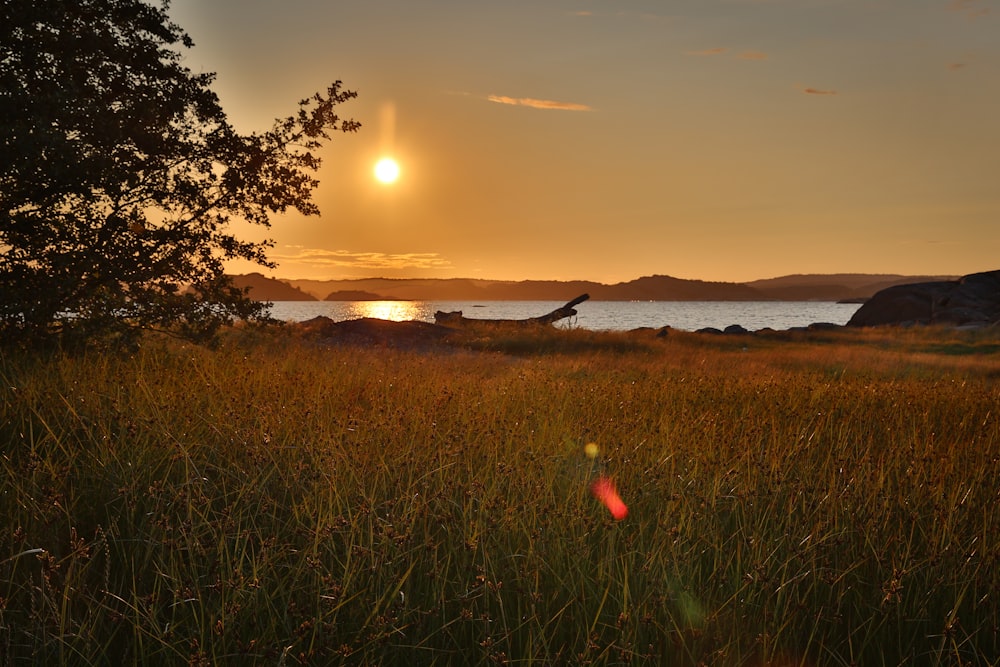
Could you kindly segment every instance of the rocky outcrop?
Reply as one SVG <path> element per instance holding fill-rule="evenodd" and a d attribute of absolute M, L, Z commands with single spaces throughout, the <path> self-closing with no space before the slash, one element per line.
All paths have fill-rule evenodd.
<path fill-rule="evenodd" d="M 988 272 L 971 274 L 955 280 L 930 282 L 893 286 L 880 291 L 858 309 L 846 326 L 904 325 L 913 324 L 984 325 L 1000 323 L 1000 270 Z"/>

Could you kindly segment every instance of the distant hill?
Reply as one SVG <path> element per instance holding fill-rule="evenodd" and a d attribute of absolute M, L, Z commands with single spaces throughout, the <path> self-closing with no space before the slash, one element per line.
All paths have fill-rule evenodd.
<path fill-rule="evenodd" d="M 650 276 L 608 286 L 601 285 L 592 289 L 590 293 L 592 298 L 597 300 L 642 301 L 758 301 L 769 299 L 758 290 L 744 284 L 680 279 L 667 276 Z"/>
<path fill-rule="evenodd" d="M 907 276 L 891 274 L 809 274 L 807 275 L 792 275 L 749 282 L 748 285 L 767 295 L 768 299 L 807 301 L 812 300 L 835 301 L 861 301 L 866 300 L 884 288 L 897 285 L 955 279 L 951 276 Z"/>
<path fill-rule="evenodd" d="M 258 301 L 316 301 L 316 297 L 280 280 L 268 278 L 259 273 L 232 276 L 233 282 L 237 287 L 249 287 L 249 297 Z"/>
<path fill-rule="evenodd" d="M 326 281 L 304 280 L 292 280 L 288 283 L 321 299 L 332 293 L 351 291 L 374 293 L 389 299 L 412 300 L 567 300 L 598 284 L 589 282 L 527 281 L 498 281 L 474 279 L 401 279 L 370 278 L 360 279 Z M 581 288 L 583 289 L 564 298 L 564 293 Z"/>
<path fill-rule="evenodd" d="M 374 301 L 391 300 L 381 295 L 361 290 L 338 290 L 327 295 L 323 300 L 326 301 Z"/>
<path fill-rule="evenodd" d="M 503 281 L 476 279 L 401 279 L 375 278 L 321 281 L 313 280 L 286 280 L 287 285 L 314 299 L 349 300 L 381 299 L 455 301 L 536 300 L 564 302 L 586 292 L 593 300 L 618 301 L 648 300 L 661 301 L 810 301 L 865 300 L 883 288 L 894 285 L 956 278 L 952 276 L 912 276 L 872 274 L 808 274 L 786 276 L 743 283 L 714 282 L 681 279 L 663 275 L 648 276 L 610 285 L 591 281 Z M 290 300 L 268 295 L 267 300 Z M 350 294 L 358 294 L 359 298 L 347 299 Z"/>
<path fill-rule="evenodd" d="M 665 276 L 653 276 L 613 285 L 607 285 L 591 281 L 498 281 L 474 279 L 387 279 L 379 278 L 332 281 L 293 280 L 289 283 L 314 295 L 353 291 L 375 293 L 390 298 L 410 300 L 450 300 L 471 301 L 526 300 L 567 301 L 586 292 L 595 300 L 759 300 L 763 298 L 760 293 L 746 286 L 732 283 L 713 283 L 678 279 Z"/>

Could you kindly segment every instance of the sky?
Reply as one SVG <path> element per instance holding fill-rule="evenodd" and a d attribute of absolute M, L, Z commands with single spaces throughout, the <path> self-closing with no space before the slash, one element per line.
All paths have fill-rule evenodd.
<path fill-rule="evenodd" d="M 263 274 L 290 279 L 396 277 L 625 281 L 650 274 L 733 283 L 800 273 L 884 273 L 910 275 L 962 275 L 1000 267 L 1000 0 L 171 0 L 170 16 L 195 40 L 184 61 L 194 72 L 216 72 L 214 89 L 237 130 L 260 133 L 296 111 L 298 101 L 338 80 L 359 96 L 340 107 L 341 115 L 363 123 L 358 134 L 336 134 L 324 148 L 314 197 L 322 216 L 279 215 L 268 230 L 236 224 L 237 233 L 247 239 L 273 238 L 276 268 Z M 396 159 L 401 173 L 392 185 L 374 179 L 374 164 L 385 155 Z M 230 270 L 244 273 L 261 267 L 233 265 Z"/>

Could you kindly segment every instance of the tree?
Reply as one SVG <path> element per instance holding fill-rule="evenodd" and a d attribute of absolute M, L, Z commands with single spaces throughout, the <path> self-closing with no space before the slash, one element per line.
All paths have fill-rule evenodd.
<path fill-rule="evenodd" d="M 233 286 L 223 270 L 225 260 L 245 259 L 270 268 L 266 253 L 272 242 L 256 243 L 235 239 L 228 226 L 235 217 L 269 228 L 272 214 L 294 209 L 309 216 L 319 212 L 311 197 L 320 160 L 314 153 L 333 131 L 355 132 L 360 124 L 337 116 L 336 106 L 357 96 L 339 82 L 299 103 L 297 114 L 278 120 L 268 132 L 241 135 L 231 127 L 211 86 L 215 74 L 195 74 L 183 65 L 179 46 L 192 47 L 191 39 L 167 16 L 167 0 L 158 8 L 137 0 L 0 0 L 0 325 L 0 338 L 22 340 L 45 338 L 84 340 L 132 335 L 144 329 L 163 329 L 198 341 L 212 338 L 220 326 L 238 319 L 264 319 L 267 309 Z"/>

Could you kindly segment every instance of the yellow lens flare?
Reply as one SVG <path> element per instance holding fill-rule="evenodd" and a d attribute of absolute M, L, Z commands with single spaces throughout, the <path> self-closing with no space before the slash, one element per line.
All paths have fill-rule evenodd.
<path fill-rule="evenodd" d="M 387 184 L 391 184 L 398 180 L 400 173 L 400 168 L 398 164 L 394 159 L 386 157 L 381 159 L 375 164 L 374 171 L 375 178 L 382 183 Z"/>

